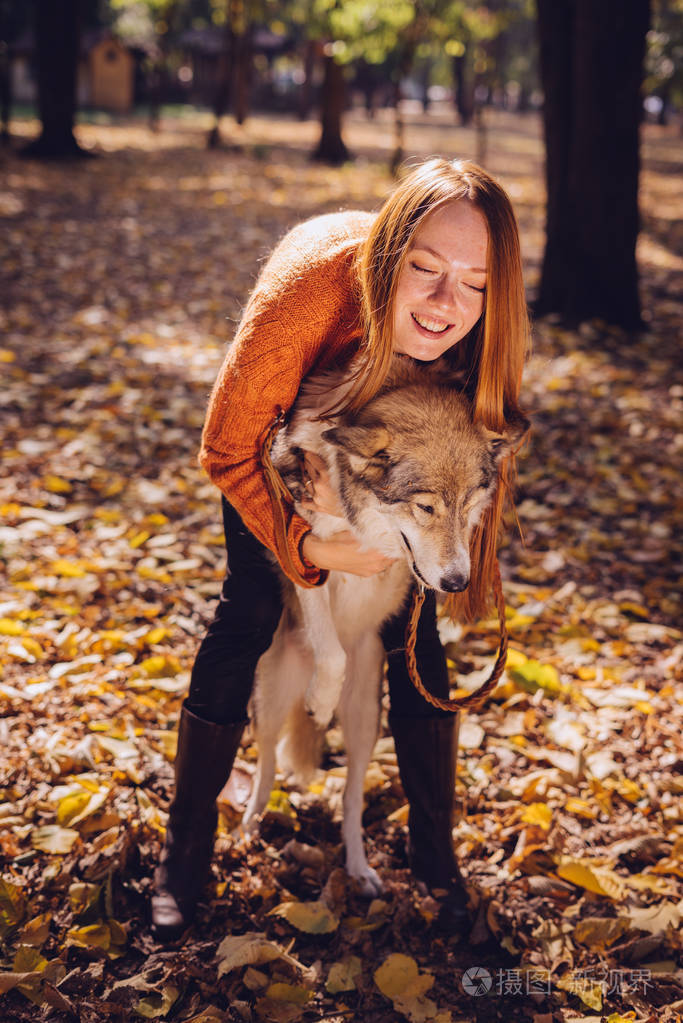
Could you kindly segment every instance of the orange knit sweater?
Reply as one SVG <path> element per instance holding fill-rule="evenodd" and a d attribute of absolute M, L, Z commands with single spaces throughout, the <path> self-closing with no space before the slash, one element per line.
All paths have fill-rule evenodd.
<path fill-rule="evenodd" d="M 279 243 L 261 272 L 211 394 L 203 434 L 199 459 L 209 476 L 240 515 L 246 526 L 269 550 L 276 551 L 273 513 L 262 470 L 260 454 L 265 436 L 280 409 L 288 411 L 295 401 L 302 379 L 311 372 L 349 361 L 360 342 L 359 289 L 353 266 L 360 245 L 367 237 L 374 216 L 364 212 L 352 211 L 317 217 L 296 227 Z M 294 513 L 289 520 L 287 538 L 292 561 L 309 584 L 322 583 L 328 574 L 302 560 L 300 545 L 311 525 Z"/>

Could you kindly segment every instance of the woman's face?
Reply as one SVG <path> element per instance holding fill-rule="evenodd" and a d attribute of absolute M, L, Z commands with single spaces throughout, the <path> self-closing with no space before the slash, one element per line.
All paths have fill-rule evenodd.
<path fill-rule="evenodd" d="M 463 338 L 475 324 L 483 312 L 486 282 L 488 235 L 486 222 L 480 211 L 467 199 L 450 202 L 429 215 L 416 232 L 398 280 L 394 309 L 394 328 L 393 351 L 424 361 L 434 360 Z"/>

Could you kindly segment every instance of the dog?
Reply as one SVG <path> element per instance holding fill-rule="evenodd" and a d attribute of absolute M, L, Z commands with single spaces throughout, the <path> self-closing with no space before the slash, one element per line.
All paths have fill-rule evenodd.
<path fill-rule="evenodd" d="M 281 572 L 285 607 L 271 645 L 258 662 L 252 707 L 259 758 L 253 788 L 241 825 L 245 832 L 253 831 L 272 791 L 277 764 L 304 785 L 318 766 L 325 728 L 335 713 L 341 726 L 348 756 L 342 828 L 347 874 L 358 882 L 361 893 L 371 898 L 382 891 L 382 881 L 366 860 L 362 836 L 363 780 L 379 730 L 380 692 L 385 652 L 379 635 L 383 624 L 400 610 L 414 582 L 446 594 L 465 590 L 470 576 L 470 537 L 497 488 L 499 462 L 518 444 L 529 425 L 522 417 L 498 434 L 473 421 L 470 404 L 462 390 L 462 380 L 449 374 L 443 363 L 419 364 L 396 354 L 388 379 L 379 394 L 357 413 L 320 418 L 337 407 L 349 387 L 348 377 L 330 372 L 304 382 L 288 422 L 273 444 L 272 460 L 293 497 L 297 511 L 310 521 L 317 536 L 324 539 L 348 528 L 362 544 L 395 559 L 387 569 L 369 578 L 332 570 L 323 585 L 310 589 L 296 586 Z M 323 457 L 346 519 L 301 507 L 305 494 L 300 465 L 305 450 Z"/>

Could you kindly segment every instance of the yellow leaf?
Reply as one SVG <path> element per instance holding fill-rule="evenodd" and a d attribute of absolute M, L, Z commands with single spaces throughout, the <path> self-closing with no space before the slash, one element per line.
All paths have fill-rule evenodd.
<path fill-rule="evenodd" d="M 163 655 L 154 655 L 141 662 L 140 667 L 146 676 L 150 678 L 159 678 L 179 674 L 180 666 L 179 662 L 174 658 Z"/>
<path fill-rule="evenodd" d="M 276 982 L 269 985 L 265 993 L 266 997 L 277 1001 L 281 1001 L 297 1005 L 304 1005 L 313 998 L 313 993 L 308 989 L 300 985 L 293 985 L 282 982 Z"/>
<path fill-rule="evenodd" d="M 412 957 L 399 953 L 392 953 L 374 972 L 373 976 L 378 989 L 387 997 L 393 1000 L 409 987 L 418 978 L 419 972 L 418 964 Z"/>
<path fill-rule="evenodd" d="M 21 889 L 5 878 L 0 877 L 0 936 L 19 924 L 26 914 L 26 899 Z"/>
<path fill-rule="evenodd" d="M 42 956 L 40 952 L 37 948 L 26 945 L 19 945 L 15 953 L 12 964 L 12 970 L 18 973 L 32 972 L 30 971 L 42 972 L 48 964 L 48 960 Z"/>
<path fill-rule="evenodd" d="M 49 474 L 42 479 L 42 486 L 51 493 L 60 494 L 64 494 L 71 493 L 73 489 L 72 484 L 68 481 L 55 475 Z"/>
<path fill-rule="evenodd" d="M 16 354 L 12 351 L 8 349 L 4 348 L 0 348 L 0 362 L 8 363 L 14 362 L 16 358 Z"/>
<path fill-rule="evenodd" d="M 151 513 L 146 516 L 145 515 L 144 524 L 152 527 L 159 527 L 168 524 L 170 520 L 167 516 L 161 513 Z"/>
<path fill-rule="evenodd" d="M 529 805 L 524 811 L 522 815 L 521 820 L 525 823 L 539 826 L 545 830 L 549 830 L 552 820 L 552 811 L 547 804 L 537 802 Z"/>
<path fill-rule="evenodd" d="M 572 883 L 596 894 L 617 900 L 623 897 L 625 890 L 624 880 L 617 874 L 608 868 L 599 866 L 587 860 L 577 859 L 566 856 L 560 856 L 556 858 L 558 876 Z"/>
<path fill-rule="evenodd" d="M 149 631 L 140 641 L 142 645 L 152 646 L 161 642 L 171 634 L 169 629 L 162 627 L 158 627 Z"/>
<path fill-rule="evenodd" d="M 75 882 L 69 886 L 69 896 L 70 904 L 74 914 L 81 917 L 98 909 L 102 885 L 92 884 L 84 882 Z"/>
<path fill-rule="evenodd" d="M 111 943 L 111 935 L 109 927 L 106 923 L 98 923 L 80 927 L 72 928 L 67 932 L 67 944 L 77 945 L 81 947 L 96 947 L 108 950 Z"/>
<path fill-rule="evenodd" d="M 575 797 L 570 797 L 565 804 L 565 811 L 587 819 L 595 819 L 598 812 L 597 808 L 591 805 L 588 801 Z"/>
<path fill-rule="evenodd" d="M 43 913 L 33 918 L 25 924 L 20 933 L 20 940 L 22 944 L 40 948 L 47 940 L 49 936 L 51 915 L 48 913 Z"/>
<path fill-rule="evenodd" d="M 21 644 L 29 656 L 35 659 L 41 658 L 44 653 L 43 649 L 39 642 L 31 637 L 24 636 L 21 641 Z"/>
<path fill-rule="evenodd" d="M 540 688 L 549 695 L 556 695 L 561 692 L 562 688 L 557 671 L 552 665 L 542 664 L 536 660 L 529 660 L 515 667 L 508 668 L 508 673 L 511 679 L 523 690 L 532 694 Z"/>
<path fill-rule="evenodd" d="M 508 669 L 520 667 L 527 662 L 527 657 L 520 651 L 514 648 L 510 647 L 507 654 L 506 666 Z"/>
<path fill-rule="evenodd" d="M 45 825 L 33 831 L 31 838 L 33 848 L 52 854 L 63 855 L 70 851 L 79 836 L 78 831 L 68 828 L 64 828 L 57 825 Z"/>
<path fill-rule="evenodd" d="M 555 986 L 579 997 L 586 1006 L 597 1011 L 602 1011 L 602 984 L 576 971 L 576 975 L 571 971 L 555 981 Z"/>
<path fill-rule="evenodd" d="M 139 1000 L 135 1008 L 136 1013 L 146 1018 L 156 1018 L 165 1017 L 177 999 L 180 991 L 172 984 L 168 983 L 163 985 L 160 991 L 151 991 Z"/>
<path fill-rule="evenodd" d="M 107 952 L 110 958 L 118 958 L 124 952 L 126 941 L 126 933 L 122 926 L 115 920 L 107 921 L 70 929 L 66 936 L 66 943 L 87 948 L 101 948 Z"/>
<path fill-rule="evenodd" d="M 141 546 L 149 539 L 151 534 L 148 532 L 143 530 L 134 534 L 129 541 L 130 547 L 135 549 Z"/>
<path fill-rule="evenodd" d="M 90 801 L 91 794 L 84 791 L 72 793 L 60 800 L 57 810 L 57 822 L 61 825 L 67 825 L 73 820 Z"/>
<path fill-rule="evenodd" d="M 574 939 L 580 943 L 599 950 L 604 950 L 630 929 L 630 922 L 628 918 L 622 917 L 615 918 L 589 917 L 577 922 L 573 932 Z"/>
<path fill-rule="evenodd" d="M 24 626 L 20 622 L 5 618 L 0 618 L 0 635 L 13 636 L 20 636 L 24 634 L 26 630 Z"/>
<path fill-rule="evenodd" d="M 269 800 L 265 809 L 265 813 L 274 813 L 294 820 L 296 815 L 291 803 L 289 796 L 285 791 L 278 789 L 273 789 L 270 795 Z"/>
<path fill-rule="evenodd" d="M 64 559 L 57 559 L 50 564 L 50 571 L 55 575 L 67 578 L 82 578 L 87 574 L 80 564 Z"/>
<path fill-rule="evenodd" d="M 333 964 L 330 969 L 325 987 L 330 994 L 335 994 L 344 991 L 356 990 L 356 979 L 361 977 L 362 967 L 361 959 L 357 956 L 351 955 L 340 961 Z"/>
<path fill-rule="evenodd" d="M 331 911 L 325 903 L 319 901 L 311 902 L 292 902 L 283 903 L 271 910 L 268 915 L 278 916 L 286 920 L 300 931 L 313 934 L 330 933 L 336 930 L 339 925 L 339 920 Z"/>

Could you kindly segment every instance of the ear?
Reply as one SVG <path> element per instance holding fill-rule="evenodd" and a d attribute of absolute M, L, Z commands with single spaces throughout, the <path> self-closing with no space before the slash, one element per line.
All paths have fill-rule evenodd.
<path fill-rule="evenodd" d="M 494 458 L 497 464 L 504 457 L 517 449 L 530 428 L 530 421 L 520 413 L 513 413 L 501 433 L 489 430 L 484 427 L 484 432 Z"/>
<path fill-rule="evenodd" d="M 384 471 L 389 460 L 385 450 L 391 439 L 390 433 L 383 425 L 377 424 L 338 426 L 323 432 L 322 437 L 346 453 L 355 472 L 363 472 L 370 468 L 376 471 Z"/>
<path fill-rule="evenodd" d="M 390 433 L 382 424 L 370 424 L 366 425 L 340 426 L 325 430 L 321 437 L 350 454 L 355 454 L 369 459 L 380 453 L 388 444 L 390 440 Z"/>

